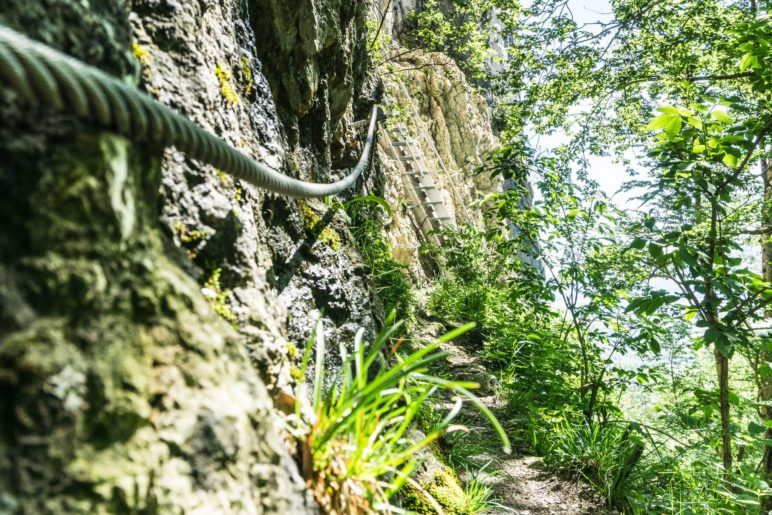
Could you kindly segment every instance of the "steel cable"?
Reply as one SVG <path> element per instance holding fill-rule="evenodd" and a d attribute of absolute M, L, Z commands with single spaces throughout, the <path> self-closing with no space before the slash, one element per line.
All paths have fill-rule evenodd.
<path fill-rule="evenodd" d="M 351 187 L 367 166 L 376 128 L 377 108 L 373 109 L 365 146 L 357 164 L 347 176 L 336 182 L 325 184 L 302 181 L 275 171 L 234 149 L 223 140 L 209 133 L 184 116 L 165 106 L 149 96 L 102 71 L 47 46 L 32 40 L 7 27 L 0 26 L 0 85 L 9 87 L 24 99 L 36 105 L 44 105 L 58 111 L 69 111 L 81 118 L 92 120 L 131 139 L 158 142 L 166 146 L 172 146 L 195 159 L 209 164 L 242 180 L 276 193 L 303 198 L 323 197 L 341 192 Z"/>

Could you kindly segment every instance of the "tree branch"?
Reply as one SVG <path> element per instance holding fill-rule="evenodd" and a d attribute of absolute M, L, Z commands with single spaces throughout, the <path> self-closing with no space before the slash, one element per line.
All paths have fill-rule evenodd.
<path fill-rule="evenodd" d="M 720 74 L 701 76 L 688 76 L 681 79 L 690 82 L 713 81 L 735 80 L 740 79 L 749 78 L 753 76 L 755 72 L 741 72 L 743 73 L 725 74 Z M 647 78 L 635 79 L 627 83 L 625 87 L 634 84 L 650 82 L 654 82 L 666 79 L 668 77 L 658 76 L 652 76 Z"/>

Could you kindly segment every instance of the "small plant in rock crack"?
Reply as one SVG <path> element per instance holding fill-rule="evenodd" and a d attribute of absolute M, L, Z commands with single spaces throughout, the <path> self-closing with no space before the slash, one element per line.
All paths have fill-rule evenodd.
<path fill-rule="evenodd" d="M 349 353 L 343 343 L 338 346 L 342 365 L 336 376 L 325 380 L 325 341 L 322 328 L 317 327 L 307 345 L 302 364 L 302 378 L 309 364 L 312 348 L 315 352 L 315 368 L 312 397 L 314 417 L 297 430 L 303 435 L 303 470 L 311 490 L 324 511 L 330 513 L 369 513 L 375 511 L 389 513 L 398 511 L 388 500 L 407 482 L 415 483 L 409 477 L 418 464 L 417 453 L 447 432 L 462 428 L 451 424 L 461 409 L 463 399 L 470 401 L 487 417 L 501 439 L 505 452 L 509 452 L 510 445 L 504 430 L 494 416 L 469 390 L 478 386 L 473 383 L 447 380 L 426 374 L 428 366 L 446 357 L 438 350 L 440 344 L 451 340 L 472 327 L 465 326 L 406 356 L 397 355 L 393 338 L 400 328 L 392 311 L 384 329 L 370 346 L 363 342 L 363 329 L 355 337 L 353 352 Z M 456 394 L 455 404 L 431 432 L 417 438 L 412 430 L 422 406 L 443 391 Z M 299 403 L 296 408 L 297 419 L 302 420 Z M 390 351 L 389 361 L 385 355 Z"/>

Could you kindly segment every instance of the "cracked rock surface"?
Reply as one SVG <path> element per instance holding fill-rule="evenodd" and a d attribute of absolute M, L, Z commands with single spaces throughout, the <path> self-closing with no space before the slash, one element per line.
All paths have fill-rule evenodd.
<path fill-rule="evenodd" d="M 153 142 L 133 143 L 68 116 L 25 106 L 11 93 L 0 88 L 0 209 L 4 222 L 0 228 L 0 488 L 0 513 L 314 513 L 316 509 L 300 476 L 273 400 L 278 393 L 294 389 L 291 372 L 320 313 L 330 342 L 347 339 L 362 325 L 373 335 L 380 318 L 361 261 L 343 221 L 318 200 L 306 205 L 257 190 L 172 149 L 159 149 Z M 350 122 L 366 117 L 377 88 L 365 74 L 364 5 L 336 0 L 292 2 L 196 0 L 34 0 L 27 2 L 0 2 L 0 22 L 142 87 L 149 94 L 270 167 L 304 179 L 327 180 L 331 169 L 346 168 L 358 157 L 362 135 Z M 298 31 L 264 31 L 261 22 L 300 27 Z M 362 182 L 368 187 L 378 183 L 376 167 Z"/>

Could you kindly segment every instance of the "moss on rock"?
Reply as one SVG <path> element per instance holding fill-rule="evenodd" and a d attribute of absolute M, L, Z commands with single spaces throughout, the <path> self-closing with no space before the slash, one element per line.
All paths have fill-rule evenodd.
<path fill-rule="evenodd" d="M 427 494 L 431 496 L 447 515 L 471 515 L 472 511 L 468 508 L 468 501 L 462 485 L 456 473 L 446 465 L 442 465 L 428 480 L 420 483 L 423 492 L 409 483 L 402 491 L 405 507 L 421 515 L 433 515 L 438 513 L 431 500 L 427 498 Z"/>
<path fill-rule="evenodd" d="M 336 230 L 331 227 L 314 212 L 306 201 L 298 200 L 298 205 L 303 216 L 304 223 L 314 238 L 327 245 L 337 253 L 341 248 L 341 237 Z"/>
<path fill-rule="evenodd" d="M 218 63 L 214 72 L 220 84 L 220 92 L 223 98 L 229 105 L 233 106 L 239 103 L 239 98 L 234 90 L 230 72 L 227 71 L 224 66 Z"/>

